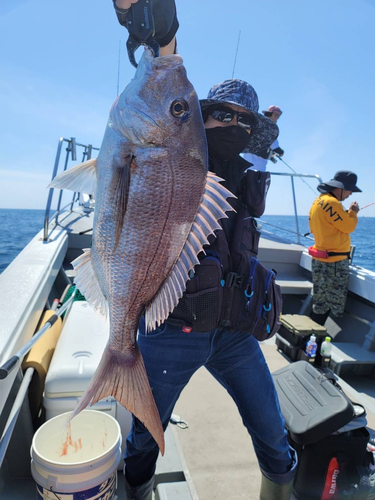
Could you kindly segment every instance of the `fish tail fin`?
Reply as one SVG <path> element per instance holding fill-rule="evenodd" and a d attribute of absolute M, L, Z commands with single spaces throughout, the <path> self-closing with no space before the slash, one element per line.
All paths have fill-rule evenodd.
<path fill-rule="evenodd" d="M 102 358 L 89 387 L 79 401 L 70 418 L 70 420 L 84 409 L 91 403 L 91 406 L 104 397 L 111 395 L 144 424 L 155 440 L 163 456 L 164 454 L 164 433 L 159 414 L 155 401 L 152 394 L 142 356 L 138 346 L 135 346 L 130 353 L 123 353 L 112 350 L 108 345 L 103 354 Z"/>

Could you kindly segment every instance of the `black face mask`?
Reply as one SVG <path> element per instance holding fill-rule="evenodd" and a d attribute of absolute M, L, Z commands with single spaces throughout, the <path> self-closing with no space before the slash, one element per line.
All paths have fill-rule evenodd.
<path fill-rule="evenodd" d="M 220 159 L 224 160 L 228 160 L 240 154 L 245 148 L 250 139 L 249 132 L 238 126 L 229 126 L 225 127 L 218 127 L 206 129 L 206 134 L 209 153 L 210 153 Z"/>

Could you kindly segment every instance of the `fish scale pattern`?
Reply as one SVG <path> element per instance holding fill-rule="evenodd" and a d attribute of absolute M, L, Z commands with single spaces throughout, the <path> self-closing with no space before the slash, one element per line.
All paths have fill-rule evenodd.
<path fill-rule="evenodd" d="M 232 206 L 225 200 L 229 197 L 235 196 L 221 184 L 222 179 L 208 171 L 205 189 L 202 201 L 190 231 L 189 235 L 180 255 L 168 277 L 157 293 L 153 301 L 146 309 L 146 326 L 147 332 L 151 331 L 164 322 L 172 311 L 173 311 L 184 292 L 186 283 L 189 277 L 189 271 L 193 269 L 195 265 L 199 264 L 198 255 L 201 251 L 204 251 L 203 246 L 207 244 L 209 235 L 214 235 L 215 230 L 221 229 L 218 219 L 227 217 L 226 212 L 233 210 Z"/>

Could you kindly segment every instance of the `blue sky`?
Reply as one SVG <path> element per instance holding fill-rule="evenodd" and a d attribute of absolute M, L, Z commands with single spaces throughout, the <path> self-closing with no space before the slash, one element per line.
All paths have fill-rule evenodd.
<path fill-rule="evenodd" d="M 259 96 L 261 110 L 272 104 L 278 104 L 284 112 L 279 122 L 280 132 L 279 142 L 285 151 L 284 160 L 299 173 L 319 174 L 326 181 L 338 170 L 352 170 L 357 172 L 363 193 L 352 197 L 362 206 L 375 200 L 374 173 L 375 156 L 371 148 L 374 139 L 375 71 L 373 28 L 375 16 L 375 0 L 232 0 L 177 0 L 180 23 L 178 46 L 191 80 L 200 97 L 205 97 L 211 85 L 231 77 L 239 30 L 241 35 L 234 77 L 246 80 L 254 86 Z M 111 0 L 67 0 L 60 2 L 41 0 L 2 0 L 0 6 L 0 152 L 0 208 L 45 208 L 48 191 L 44 188 L 50 180 L 59 136 L 76 137 L 79 142 L 100 146 L 110 107 L 116 95 L 119 41 L 122 46 L 120 77 L 120 90 L 128 83 L 134 73 L 125 52 L 126 30 L 117 23 Z M 289 179 L 273 178 L 267 206 L 267 214 L 292 214 L 293 206 Z M 305 216 L 315 196 L 301 181 L 296 180 L 298 211 Z M 268 165 L 271 171 L 289 172 L 288 168 L 280 162 Z M 375 205 L 363 211 L 360 215 L 375 216 Z M 316 182 L 309 182 L 315 188 Z"/>

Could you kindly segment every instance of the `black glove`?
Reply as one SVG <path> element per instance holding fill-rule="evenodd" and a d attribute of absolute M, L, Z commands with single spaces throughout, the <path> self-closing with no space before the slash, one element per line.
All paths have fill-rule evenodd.
<path fill-rule="evenodd" d="M 283 148 L 278 147 L 274 149 L 273 148 L 272 152 L 278 154 L 279 156 L 283 156 L 284 152 L 285 151 L 281 149 Z"/>
<path fill-rule="evenodd" d="M 154 0 L 153 13 L 155 28 L 155 34 L 154 38 L 161 47 L 168 45 L 174 37 L 178 29 L 179 25 L 177 18 L 175 0 Z M 116 6 L 116 0 L 113 0 L 114 7 L 120 24 L 126 27 L 126 21 L 128 13 L 131 9 L 121 9 Z M 145 2 L 145 0 L 139 0 L 137 3 Z"/>

